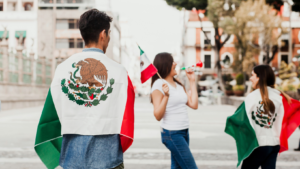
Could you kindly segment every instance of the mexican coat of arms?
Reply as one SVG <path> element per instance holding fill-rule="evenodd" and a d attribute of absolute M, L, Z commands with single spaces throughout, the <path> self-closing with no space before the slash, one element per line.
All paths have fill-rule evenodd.
<path fill-rule="evenodd" d="M 87 58 L 71 65 L 75 68 L 73 72 L 70 72 L 70 79 L 62 79 L 61 82 L 62 91 L 69 99 L 69 100 L 74 102 L 79 105 L 83 105 L 86 107 L 90 107 L 99 105 L 101 101 L 105 101 L 108 97 L 108 95 L 112 93 L 113 89 L 112 87 L 115 81 L 112 77 L 109 81 L 109 87 L 107 84 L 108 80 L 108 76 L 106 66 L 98 60 L 91 58 Z M 103 93 L 103 91 L 106 87 L 106 93 Z"/>
<path fill-rule="evenodd" d="M 253 120 L 255 121 L 255 124 L 259 125 L 261 127 L 268 128 L 272 128 L 274 122 L 275 122 L 277 115 L 277 113 L 276 112 L 273 116 L 271 113 L 266 114 L 263 109 L 263 102 L 261 101 L 259 101 L 259 105 L 256 107 L 256 111 L 252 111 L 251 115 Z"/>

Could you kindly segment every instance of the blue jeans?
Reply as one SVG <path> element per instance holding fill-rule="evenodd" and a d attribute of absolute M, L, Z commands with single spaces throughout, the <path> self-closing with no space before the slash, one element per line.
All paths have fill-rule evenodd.
<path fill-rule="evenodd" d="M 119 165 L 123 163 L 123 155 L 119 134 L 109 135 L 88 135 L 68 134 L 64 134 L 62 144 L 60 158 L 60 166 L 66 169 L 109 169 L 114 168 Z"/>
<path fill-rule="evenodd" d="M 171 152 L 171 169 L 198 169 L 192 154 L 189 148 L 189 131 L 188 129 L 180 130 L 172 130 L 174 131 L 164 129 L 161 133 L 162 138 L 162 142 Z"/>

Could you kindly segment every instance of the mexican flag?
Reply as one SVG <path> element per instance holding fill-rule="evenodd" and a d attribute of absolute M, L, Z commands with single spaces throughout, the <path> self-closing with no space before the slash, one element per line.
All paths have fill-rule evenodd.
<path fill-rule="evenodd" d="M 140 51 L 140 64 L 141 78 L 141 82 L 143 83 L 145 82 L 150 78 L 157 73 L 157 69 L 156 68 L 149 60 L 143 50 L 139 47 Z"/>
<path fill-rule="evenodd" d="M 56 168 L 59 164 L 62 141 L 63 134 L 96 135 L 119 134 L 123 153 L 132 145 L 134 134 L 134 105 L 135 95 L 132 83 L 125 69 L 121 66 L 112 61 L 106 56 L 102 54 L 94 52 L 73 55 L 58 66 L 51 84 L 41 115 L 37 129 L 34 148 L 41 161 L 45 164 L 47 168 L 52 169 Z M 86 82 L 87 77 L 90 81 Z"/>
<path fill-rule="evenodd" d="M 292 99 L 290 105 L 287 101 L 283 95 L 281 95 L 279 91 L 275 89 L 269 89 L 269 95 L 273 102 L 275 106 L 278 111 L 273 114 L 275 115 L 265 115 L 263 112 L 263 104 L 260 100 L 261 100 L 259 90 L 254 91 L 248 95 L 243 103 L 241 104 L 233 115 L 227 118 L 225 132 L 230 135 L 235 139 L 237 148 L 238 158 L 238 162 L 237 166 L 252 153 L 255 148 L 262 146 L 271 146 L 280 145 L 280 152 L 288 150 L 288 139 L 295 130 L 300 124 L 300 102 L 296 100 Z M 271 131 L 274 135 L 268 136 Z M 280 105 L 280 107 L 276 107 L 276 106 Z"/>

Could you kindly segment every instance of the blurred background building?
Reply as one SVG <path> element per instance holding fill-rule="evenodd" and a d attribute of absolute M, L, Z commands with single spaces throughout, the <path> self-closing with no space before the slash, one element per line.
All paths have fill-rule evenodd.
<path fill-rule="evenodd" d="M 7 109 L 32 106 L 43 103 L 53 76 L 57 65 L 75 53 L 81 52 L 85 45 L 80 33 L 78 25 L 80 15 L 89 9 L 95 8 L 105 12 L 113 18 L 111 25 L 111 37 L 109 45 L 106 52 L 107 56 L 126 67 L 135 87 L 139 85 L 140 81 L 139 60 L 139 53 L 136 52 L 138 48 L 128 30 L 130 26 L 125 22 L 120 22 L 118 13 L 112 12 L 111 7 L 110 0 L 0 0 L 0 97 L 2 109 Z M 124 27 L 121 31 L 121 23 Z M 14 94 L 14 98 L 8 97 Z"/>
<path fill-rule="evenodd" d="M 188 21 L 185 25 L 184 38 L 183 48 L 182 48 L 184 55 L 184 63 L 186 67 L 200 60 L 205 64 L 201 70 L 204 74 L 214 74 L 215 65 L 216 61 L 216 53 L 209 45 L 215 45 L 214 36 L 215 36 L 215 32 L 213 24 L 206 16 L 202 15 L 202 22 L 200 22 L 199 18 L 196 13 L 188 12 Z M 298 56 L 300 52 L 300 19 L 299 12 L 291 11 L 288 3 L 284 1 L 284 4 L 278 14 L 281 15 L 283 20 L 282 25 L 285 28 L 289 28 L 291 22 L 291 38 L 290 40 L 290 32 L 283 33 L 278 40 L 279 46 L 274 58 L 271 63 L 271 66 L 277 68 L 280 66 L 281 60 L 288 64 L 292 62 L 292 58 Z M 228 60 L 225 65 L 222 61 L 223 72 L 227 73 L 232 73 L 231 66 L 234 60 L 233 55 L 236 51 L 234 43 L 235 38 L 232 34 L 229 39 L 221 50 L 220 53 L 221 60 Z M 255 56 L 254 57 L 257 64 L 263 64 L 265 53 L 261 52 L 261 53 Z M 226 34 L 223 34 L 221 38 L 223 42 L 226 38 Z M 256 41 L 257 44 L 261 43 L 261 36 Z M 206 32 L 208 39 L 205 37 L 204 32 Z M 281 30 L 276 30 L 274 34 Z M 201 27 L 203 27 L 203 32 L 201 28 Z"/>
<path fill-rule="evenodd" d="M 8 31 L 6 37 L 10 50 L 11 51 L 15 50 L 18 44 L 20 36 L 22 36 L 22 40 L 21 44 L 23 48 L 25 53 L 29 54 L 29 51 L 33 51 L 36 55 L 37 51 L 37 13 L 38 11 L 37 0 L 25 0 L 27 1 L 19 0 L 14 1 L 10 0 L 0 0 L 0 37 L 2 37 L 5 29 Z"/>

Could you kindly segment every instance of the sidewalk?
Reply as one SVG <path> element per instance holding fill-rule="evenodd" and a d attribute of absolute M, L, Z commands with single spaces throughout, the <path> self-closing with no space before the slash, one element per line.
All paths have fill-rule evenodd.
<path fill-rule="evenodd" d="M 236 108 L 232 106 L 224 105 L 215 105 L 213 106 L 199 106 L 198 110 L 189 109 L 190 127 L 190 147 L 199 168 L 204 169 L 231 169 L 235 168 L 237 161 L 236 149 L 234 140 L 228 135 L 224 133 L 224 129 L 227 116 L 233 114 Z M 33 150 L 36 129 L 42 108 L 40 107 L 29 108 L 16 110 L 12 110 L 0 112 L 0 169 L 43 169 L 45 168 Z M 149 98 L 137 98 L 135 106 L 135 139 L 133 144 L 129 150 L 124 154 L 124 161 L 126 169 L 163 169 L 170 168 L 170 153 L 161 142 L 159 122 L 154 119 L 153 112 L 153 107 L 150 103 Z M 289 141 L 290 151 L 282 153 L 279 157 L 277 165 L 277 169 L 300 169 L 300 153 L 291 151 L 297 147 L 300 136 L 300 132 L 298 129 L 291 137 Z"/>

